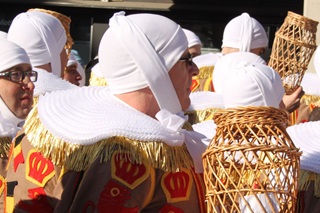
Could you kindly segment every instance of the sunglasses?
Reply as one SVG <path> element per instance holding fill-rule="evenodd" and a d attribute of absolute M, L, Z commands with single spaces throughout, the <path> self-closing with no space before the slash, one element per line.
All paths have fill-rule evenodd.
<path fill-rule="evenodd" d="M 186 61 L 191 67 L 193 64 L 193 58 L 191 54 L 189 53 L 187 57 L 183 57 L 178 60 L 181 61 Z"/>

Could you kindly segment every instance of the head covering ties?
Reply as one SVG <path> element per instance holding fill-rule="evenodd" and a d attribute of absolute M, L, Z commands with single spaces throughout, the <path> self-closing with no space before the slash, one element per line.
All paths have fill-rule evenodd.
<path fill-rule="evenodd" d="M 20 46 L 5 39 L 0 39 L 0 72 L 4 71 L 10 68 L 20 64 L 25 63 L 30 64 L 30 61 L 27 54 L 24 49 L 23 50 Z M 18 130 L 18 124 L 23 120 L 16 117 L 10 110 L 4 102 L 0 95 L 0 137 L 3 136 L 14 137 L 16 133 Z"/>
<path fill-rule="evenodd" d="M 214 68 L 212 76 L 213 76 L 213 82 L 214 88 L 216 93 L 221 94 L 222 94 L 223 85 L 225 81 L 226 76 L 228 72 L 234 65 L 240 63 L 238 62 L 258 63 L 265 64 L 265 61 L 259 56 L 255 54 L 248 52 L 233 52 L 235 53 L 230 53 L 221 57 L 216 64 L 215 68 Z"/>
<path fill-rule="evenodd" d="M 189 30 L 185 29 L 183 29 L 184 32 L 187 38 L 188 42 L 188 46 L 189 48 L 196 45 L 200 45 L 201 47 L 201 42 L 198 36 L 193 32 Z"/>
<path fill-rule="evenodd" d="M 242 62 L 233 66 L 226 77 L 224 82 L 222 95 L 224 100 L 225 108 L 234 108 L 240 106 L 269 106 L 273 107 L 278 108 L 284 94 L 284 90 L 280 76 L 271 67 L 261 64 L 253 64 Z"/>
<path fill-rule="evenodd" d="M 238 16 L 233 19 L 226 25 L 223 35 L 222 48 L 225 47 L 238 48 L 240 52 L 248 52 L 252 49 L 264 47 L 267 47 L 268 39 L 265 30 L 261 24 L 254 18 L 250 17 L 248 13 L 244 13 Z"/>
<path fill-rule="evenodd" d="M 153 93 L 158 103 L 160 109 L 165 109 L 174 114 L 181 112 L 181 106 L 174 88 L 168 73 L 169 71 L 187 49 L 188 44 L 187 39 L 182 29 L 179 25 L 167 18 L 159 15 L 149 14 L 140 14 L 125 16 L 123 12 L 118 12 L 109 21 L 110 26 L 102 38 L 99 48 L 99 62 L 101 70 L 107 81 L 112 94 L 120 94 L 138 90 L 149 86 Z"/>
<path fill-rule="evenodd" d="M 12 22 L 8 32 L 8 40 L 16 43 L 25 49 L 30 59 L 32 66 L 34 67 L 46 64 L 51 62 L 52 73 L 58 76 L 61 76 L 61 67 L 60 54 L 62 50 L 66 43 L 67 39 L 65 31 L 61 23 L 58 19 L 51 15 L 41 12 L 34 11 L 32 12 L 28 12 L 22 13 L 16 16 Z"/>

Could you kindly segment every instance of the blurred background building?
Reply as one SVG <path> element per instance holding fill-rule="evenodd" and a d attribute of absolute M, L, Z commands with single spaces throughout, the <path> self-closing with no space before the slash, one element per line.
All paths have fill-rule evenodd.
<path fill-rule="evenodd" d="M 99 42 L 104 32 L 108 26 L 107 22 L 114 12 L 123 10 L 128 14 L 139 13 L 143 12 L 161 14 L 172 19 L 178 23 L 183 27 L 193 31 L 198 35 L 203 43 L 203 52 L 210 51 L 220 51 L 222 36 L 225 25 L 233 18 L 239 15 L 243 12 L 247 12 L 253 17 L 257 19 L 265 28 L 269 37 L 269 48 L 271 48 L 276 30 L 281 26 L 289 10 L 302 15 L 306 14 L 311 18 L 319 20 L 318 14 L 320 3 L 315 3 L 315 0 L 223 0 L 136 0 L 0 0 L 0 30 L 7 31 L 13 18 L 20 12 L 24 12 L 30 8 L 42 8 L 56 11 L 64 14 L 68 16 L 72 19 L 71 28 L 71 34 L 75 42 L 73 49 L 77 50 L 85 64 L 96 56 Z"/>

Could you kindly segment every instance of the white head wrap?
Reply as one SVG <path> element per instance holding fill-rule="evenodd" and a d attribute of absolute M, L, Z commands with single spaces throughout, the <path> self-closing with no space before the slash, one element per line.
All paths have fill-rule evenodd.
<path fill-rule="evenodd" d="M 229 22 L 226 26 L 224 30 L 223 36 L 222 47 L 227 47 L 236 48 L 240 49 L 240 52 L 248 52 L 252 49 L 263 47 L 267 47 L 268 39 L 265 30 L 261 24 L 255 19 L 251 17 L 246 12 L 241 15 L 236 17 Z"/>
<path fill-rule="evenodd" d="M 68 67 L 75 64 L 77 66 L 77 70 L 81 77 L 81 80 L 79 82 L 80 85 L 79 86 L 81 87 L 85 85 L 85 78 L 86 80 L 85 72 L 82 66 L 76 58 L 73 53 L 72 51 L 70 54 L 70 55 L 69 59 L 67 63 L 67 67 Z"/>
<path fill-rule="evenodd" d="M 5 39 L 0 39 L 0 72 L 4 71 L 8 69 L 17 65 L 25 63 L 30 64 L 30 61 L 28 56 L 25 50 L 16 44 Z"/>
<path fill-rule="evenodd" d="M 0 39 L 0 72 L 4 71 L 10 68 L 20 64 L 25 63 L 30 64 L 30 61 L 25 50 L 20 47 L 17 45 L 5 39 Z M 23 120 L 16 117 L 10 110 L 4 102 L 2 98 L 0 96 L 0 136 L 3 136 L 14 137 L 16 133 L 19 129 L 18 128 L 18 124 Z"/>
<path fill-rule="evenodd" d="M 138 90 L 149 86 L 153 93 L 159 105 L 160 109 L 165 109 L 174 114 L 181 112 L 181 106 L 170 78 L 168 72 L 187 49 L 187 39 L 181 27 L 169 19 L 159 15 L 149 14 L 140 14 L 125 16 L 123 12 L 118 12 L 109 21 L 110 26 L 102 38 L 99 48 L 99 62 L 101 70 L 107 81 L 112 94 L 120 94 Z"/>
<path fill-rule="evenodd" d="M 52 73 L 58 76 L 61 76 L 61 69 L 60 54 L 66 43 L 67 39 L 65 31 L 61 23 L 58 19 L 51 15 L 41 12 L 34 11 L 32 12 L 28 12 L 22 13 L 16 16 L 12 22 L 8 32 L 8 40 L 9 40 L 18 44 L 26 50 L 31 61 L 33 67 L 51 63 Z"/>
<path fill-rule="evenodd" d="M 240 63 L 231 68 L 226 77 L 224 85 L 222 94 L 224 102 L 226 108 L 232 108 L 240 106 L 270 106 L 278 108 L 284 94 L 284 90 L 280 76 L 271 67 L 261 64 Z"/>
<path fill-rule="evenodd" d="M 201 47 L 201 42 L 198 36 L 193 32 L 189 30 L 185 29 L 183 29 L 184 32 L 187 38 L 188 42 L 188 46 L 189 48 L 196 45 L 200 45 Z"/>
<path fill-rule="evenodd" d="M 235 53 L 230 53 L 221 57 L 216 64 L 216 65 L 213 71 L 213 83 L 215 92 L 219 94 L 222 94 L 223 85 L 225 81 L 226 76 L 228 72 L 234 65 L 240 63 L 238 62 L 258 63 L 265 64 L 265 61 L 259 56 L 255 54 L 248 52 L 233 52 Z"/>
<path fill-rule="evenodd" d="M 0 39 L 7 39 L 7 33 L 3 31 L 0 31 Z"/>
<path fill-rule="evenodd" d="M 314 54 L 314 67 L 316 72 L 318 76 L 319 79 L 320 77 L 320 46 L 318 46 Z"/>

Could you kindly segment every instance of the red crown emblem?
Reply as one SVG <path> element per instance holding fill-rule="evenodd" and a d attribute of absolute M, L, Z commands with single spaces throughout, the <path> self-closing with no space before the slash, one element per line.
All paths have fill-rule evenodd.
<path fill-rule="evenodd" d="M 133 189 L 137 186 L 147 178 L 149 174 L 149 167 L 148 167 L 144 164 L 139 164 L 130 162 L 129 157 L 130 159 L 130 154 L 128 153 L 123 153 L 115 152 L 112 158 L 112 172 L 111 170 L 112 177 L 131 189 Z"/>
<path fill-rule="evenodd" d="M 172 173 L 172 172 L 167 173 L 162 177 L 161 184 L 164 191 L 167 197 L 167 199 L 169 203 L 186 200 L 189 199 L 192 183 L 192 176 L 188 170 L 183 169 L 183 171 L 179 172 Z"/>
<path fill-rule="evenodd" d="M 28 155 L 27 161 L 26 178 L 32 182 L 40 186 L 44 186 L 47 181 L 54 175 L 54 166 L 52 162 L 42 156 L 40 152 L 35 152 L 35 150 L 30 150 L 29 154 Z"/>

